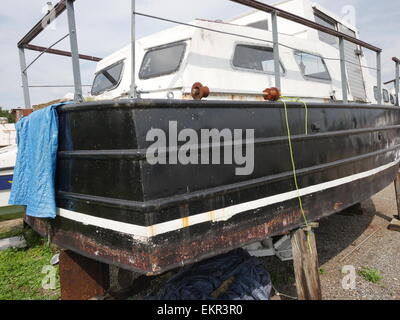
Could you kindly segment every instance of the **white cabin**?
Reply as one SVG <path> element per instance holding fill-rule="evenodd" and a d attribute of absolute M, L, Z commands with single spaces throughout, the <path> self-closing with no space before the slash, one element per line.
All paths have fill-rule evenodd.
<path fill-rule="evenodd" d="M 239 100 L 261 100 L 263 90 L 275 86 L 271 18 L 269 14 L 259 11 L 253 11 L 223 22 L 198 19 L 190 23 L 196 27 L 180 25 L 141 39 L 136 42 L 136 61 L 137 75 L 135 79 L 138 93 L 143 98 L 178 99 L 191 99 L 191 87 L 197 81 L 210 88 L 210 99 Z M 288 97 L 297 97 L 308 102 L 343 101 L 342 94 L 338 39 L 332 36 L 293 22 L 278 18 L 281 69 L 282 95 Z M 99 62 L 97 66 L 95 78 L 92 89 L 92 97 L 97 100 L 126 98 L 129 94 L 131 83 L 131 46 L 129 45 Z M 377 103 L 376 74 L 372 75 L 369 69 L 360 67 L 368 64 L 361 47 L 346 41 L 345 48 L 349 101 L 365 103 Z M 355 26 L 350 25 L 310 0 L 288 0 L 274 5 L 279 8 L 356 37 L 358 32 Z M 393 104 L 394 100 L 388 90 L 383 89 L 383 99 L 386 104 Z"/>

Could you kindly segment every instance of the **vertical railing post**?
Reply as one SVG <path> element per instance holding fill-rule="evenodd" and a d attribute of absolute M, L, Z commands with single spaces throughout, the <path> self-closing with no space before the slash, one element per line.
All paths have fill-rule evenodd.
<path fill-rule="evenodd" d="M 132 12 L 131 21 L 131 56 L 132 62 L 131 73 L 131 77 L 130 98 L 133 98 L 132 99 L 136 98 L 136 70 L 135 66 L 136 46 L 135 40 L 136 42 L 136 29 L 135 16 L 136 18 L 135 9 L 135 0 L 132 0 L 131 8 Z"/>
<path fill-rule="evenodd" d="M 24 100 L 25 108 L 30 110 L 31 106 L 28 79 L 26 61 L 25 51 L 24 48 L 19 48 L 19 52 L 20 64 L 22 80 L 22 84 L 24 96 Z"/>
<path fill-rule="evenodd" d="M 381 64 L 381 52 L 378 51 L 377 54 L 377 91 L 378 99 L 377 103 L 380 104 L 382 104 L 382 83 Z"/>
<path fill-rule="evenodd" d="M 339 39 L 340 55 L 340 63 L 341 75 L 342 91 L 343 103 L 348 103 L 348 86 L 346 70 L 346 64 L 345 53 L 344 40 L 341 36 Z"/>
<path fill-rule="evenodd" d="M 70 43 L 72 56 L 73 73 L 74 81 L 75 93 L 74 98 L 75 102 L 80 103 L 78 102 L 83 102 L 82 85 L 80 69 L 79 53 L 78 46 L 76 26 L 74 5 L 72 0 L 67 0 L 66 4 L 67 6 L 68 23 Z"/>
<path fill-rule="evenodd" d="M 276 11 L 275 11 L 271 13 L 272 17 L 272 23 L 273 43 L 274 56 L 275 76 L 275 85 L 278 89 L 282 91 L 281 83 L 280 60 L 279 48 L 278 27 L 278 23 L 277 21 L 278 15 Z"/>
<path fill-rule="evenodd" d="M 396 57 L 395 61 L 396 65 L 395 78 L 395 86 L 396 102 L 396 106 L 399 106 L 400 104 L 399 96 L 400 86 L 400 78 L 399 80 L 400 74 L 400 62 Z"/>

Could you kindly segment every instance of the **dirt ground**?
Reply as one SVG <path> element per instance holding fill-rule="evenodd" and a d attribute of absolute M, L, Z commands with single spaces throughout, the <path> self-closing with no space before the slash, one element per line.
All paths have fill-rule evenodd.
<path fill-rule="evenodd" d="M 369 200 L 362 203 L 359 210 L 353 209 L 343 213 L 334 215 L 320 221 L 320 226 L 316 231 L 316 238 L 321 270 L 320 276 L 323 296 L 324 300 L 400 300 L 400 245 L 400 232 L 392 231 L 387 229 L 393 216 L 397 214 L 394 186 L 391 186 Z M 278 291 L 294 298 L 296 297 L 296 290 L 292 262 L 280 262 L 276 257 L 264 258 L 264 265 L 271 274 L 275 287 Z M 343 266 L 354 266 L 357 272 L 364 267 L 372 268 L 378 271 L 382 279 L 376 283 L 369 282 L 357 274 L 355 289 L 345 290 L 342 286 L 342 279 L 346 276 L 342 272 Z"/>

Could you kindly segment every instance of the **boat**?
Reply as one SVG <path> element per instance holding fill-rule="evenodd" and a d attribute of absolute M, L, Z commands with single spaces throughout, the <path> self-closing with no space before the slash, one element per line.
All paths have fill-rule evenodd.
<path fill-rule="evenodd" d="M 16 138 L 16 131 L 15 124 L 9 123 L 7 118 L 1 118 L 0 121 L 0 212 L 8 212 L 10 208 L 9 209 L 8 201 L 10 194 L 17 151 Z"/>
<path fill-rule="evenodd" d="M 128 46 L 99 62 L 93 84 L 91 101 L 58 107 L 60 132 L 57 168 L 57 218 L 50 222 L 26 216 L 26 222 L 44 236 L 49 235 L 55 244 L 95 260 L 144 274 L 155 275 L 269 238 L 287 233 L 312 221 L 317 221 L 367 199 L 394 181 L 400 163 L 400 110 L 388 91 L 365 67 L 367 61 L 359 45 L 346 40 L 344 47 L 349 85 L 342 91 L 339 50 L 342 45 L 334 37 L 291 21 L 279 20 L 280 62 L 276 64 L 270 15 L 259 10 L 227 21 L 197 20 L 136 41 L 136 90 L 138 97 L 131 99 L 132 46 Z M 274 6 L 275 10 L 294 12 L 302 18 L 342 32 L 357 41 L 357 29 L 307 0 L 290 0 Z M 276 69 L 280 64 L 282 98 L 276 101 Z M 246 1 L 260 8 L 257 1 Z"/>
<path fill-rule="evenodd" d="M 13 145 L 7 146 L 0 149 L 0 210 L 8 209 L 6 208 L 9 207 L 8 202 L 10 195 L 13 177 L 15 163 L 16 159 L 17 151 L 17 145 Z"/>

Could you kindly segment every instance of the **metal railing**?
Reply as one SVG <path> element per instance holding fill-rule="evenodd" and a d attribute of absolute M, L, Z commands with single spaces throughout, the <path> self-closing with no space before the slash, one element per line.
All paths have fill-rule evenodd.
<path fill-rule="evenodd" d="M 25 49 L 40 51 L 41 54 L 46 53 L 68 56 L 72 57 L 75 93 L 75 101 L 79 102 L 83 100 L 82 93 L 81 72 L 80 74 L 79 58 L 92 61 L 100 61 L 101 59 L 96 57 L 79 54 L 75 18 L 74 4 L 75 0 L 61 0 L 51 11 L 46 14 L 44 18 L 33 27 L 29 32 L 18 44 L 20 56 L 21 71 L 25 102 L 26 107 L 30 108 L 29 86 L 28 81 L 27 70 L 31 64 L 27 68 L 26 64 Z M 339 38 L 339 42 L 340 62 L 343 103 L 348 103 L 348 85 L 345 54 L 345 41 L 347 41 L 373 51 L 376 53 L 376 62 L 378 97 L 378 104 L 382 104 L 382 86 L 381 55 L 382 49 L 343 33 L 278 8 L 253 0 L 229 0 L 229 1 L 272 14 L 272 29 L 274 53 L 275 77 L 275 86 L 281 89 L 281 79 L 279 46 L 278 17 L 294 22 Z M 47 21 L 51 17 L 56 18 L 67 9 L 68 19 L 69 35 L 71 52 L 64 51 L 31 45 L 30 42 L 38 36 L 45 28 L 42 21 Z M 136 71 L 135 60 L 135 18 L 138 13 L 135 10 L 135 6 L 136 0 L 131 0 L 131 33 L 132 55 L 132 78 L 130 92 L 130 98 L 136 98 L 137 94 L 135 80 Z M 396 63 L 396 94 L 398 102 L 399 88 L 399 60 L 394 60 Z"/>
<path fill-rule="evenodd" d="M 22 85 L 24 94 L 25 109 L 30 109 L 31 107 L 29 87 L 44 87 L 42 86 L 29 86 L 28 75 L 28 69 L 45 53 L 59 55 L 73 58 L 72 59 L 75 95 L 75 102 L 83 102 L 81 76 L 79 60 L 80 59 L 97 62 L 101 60 L 101 58 L 79 54 L 78 47 L 74 5 L 75 0 L 62 0 L 56 4 L 53 9 L 46 14 L 18 43 L 22 81 Z M 42 31 L 44 31 L 48 23 L 55 19 L 65 11 L 67 9 L 69 33 L 54 44 L 48 48 L 30 44 Z M 71 50 L 70 52 L 51 48 L 67 37 L 69 37 Z M 41 53 L 27 66 L 25 50 L 37 51 Z"/>
<path fill-rule="evenodd" d="M 242 4 L 249 7 L 263 11 L 272 15 L 272 28 L 274 44 L 278 42 L 278 26 L 276 21 L 278 16 L 281 18 L 294 22 L 331 35 L 339 38 L 340 64 L 343 102 L 348 104 L 348 85 L 346 69 L 345 52 L 345 40 L 375 52 L 377 56 L 377 76 L 378 98 L 378 104 L 382 104 L 382 90 L 381 55 L 382 49 L 355 38 L 343 33 L 319 24 L 315 22 L 283 10 L 254 0 L 228 0 L 237 3 Z M 279 57 L 279 53 L 274 56 L 275 62 L 275 82 L 277 87 L 281 89 L 281 84 L 279 68 Z"/>

